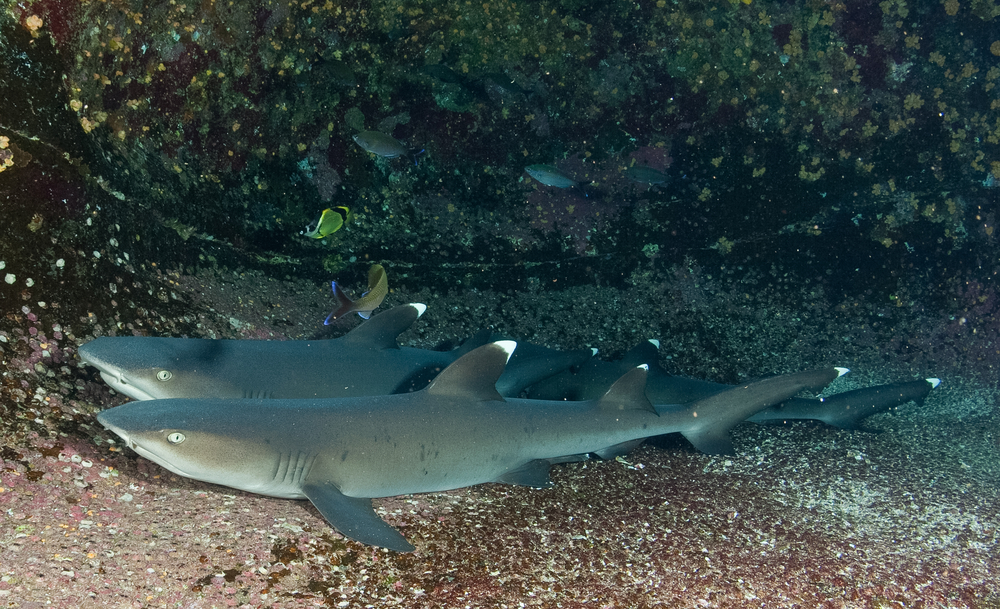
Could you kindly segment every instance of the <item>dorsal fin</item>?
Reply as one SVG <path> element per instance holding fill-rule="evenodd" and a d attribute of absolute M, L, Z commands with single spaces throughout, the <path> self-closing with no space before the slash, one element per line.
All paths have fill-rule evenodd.
<path fill-rule="evenodd" d="M 427 393 L 432 395 L 461 397 L 481 401 L 504 401 L 496 388 L 496 384 L 516 346 L 515 341 L 498 341 L 477 348 L 459 358 L 441 372 L 426 389 Z"/>
<path fill-rule="evenodd" d="M 495 341 L 491 338 L 493 333 L 488 329 L 483 329 L 465 340 L 454 352 L 457 358 L 481 346 Z"/>
<path fill-rule="evenodd" d="M 414 321 L 421 316 L 426 309 L 426 305 L 417 302 L 398 306 L 375 316 L 356 327 L 339 339 L 355 345 L 378 349 L 398 349 L 397 337 L 411 326 Z"/>
<path fill-rule="evenodd" d="M 565 352 L 524 342 L 520 342 L 497 384 L 498 391 L 504 396 L 513 397 L 519 396 L 526 388 L 544 379 L 587 362 L 593 357 L 592 350 L 586 349 Z"/>
<path fill-rule="evenodd" d="M 627 352 L 622 359 L 620 363 L 633 367 L 642 364 L 656 364 L 658 360 L 659 341 L 651 340 L 644 341 Z"/>
<path fill-rule="evenodd" d="M 646 410 L 656 414 L 656 410 L 646 397 L 645 392 L 646 377 L 648 372 L 648 364 L 643 364 L 632 369 L 619 378 L 598 401 L 598 408 L 605 411 L 640 410 Z"/>

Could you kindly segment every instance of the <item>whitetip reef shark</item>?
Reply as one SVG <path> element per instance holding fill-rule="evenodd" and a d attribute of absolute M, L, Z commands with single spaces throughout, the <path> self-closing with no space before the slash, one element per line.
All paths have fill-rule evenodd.
<path fill-rule="evenodd" d="M 829 368 L 774 377 L 734 387 L 668 412 L 658 412 L 645 396 L 646 364 L 629 370 L 597 400 L 572 402 L 504 399 L 495 387 L 517 343 L 502 340 L 478 347 L 454 361 L 423 390 L 405 394 L 323 399 L 173 399 L 130 402 L 101 412 L 97 419 L 136 452 L 181 476 L 275 497 L 309 499 L 333 527 L 347 538 L 405 553 L 415 548 L 372 510 L 371 498 L 449 490 L 487 482 L 549 487 L 549 465 L 588 453 L 611 454 L 648 436 L 679 432 L 704 451 L 729 446 L 729 429 L 762 408 L 784 401 L 806 389 L 819 390 L 847 369 Z"/>
<path fill-rule="evenodd" d="M 456 351 L 436 351 L 398 346 L 397 337 L 427 310 L 424 304 L 410 303 L 382 312 L 337 339 L 280 341 L 147 337 L 100 337 L 81 346 L 78 353 L 82 361 L 99 369 L 103 380 L 118 392 L 138 400 L 173 398 L 316 398 L 351 397 L 408 392 L 425 387 L 432 378 L 463 353 L 488 341 L 488 333 L 476 335 Z M 564 352 L 524 344 L 497 385 L 503 395 L 514 396 L 541 379 L 591 358 L 592 349 Z"/>
<path fill-rule="evenodd" d="M 723 384 L 670 375 L 657 364 L 659 342 L 651 339 L 630 350 L 620 361 L 608 362 L 593 358 L 540 380 L 529 387 L 525 395 L 532 399 L 552 400 L 556 399 L 587 400 L 597 398 L 625 371 L 643 363 L 650 365 L 645 393 L 658 410 L 704 398 L 733 387 Z M 775 423 L 790 420 L 818 420 L 841 429 L 858 429 L 862 420 L 872 415 L 888 411 L 909 401 L 921 404 L 932 389 L 937 387 L 941 381 L 935 377 L 919 380 L 882 385 L 848 391 L 822 398 L 792 398 L 759 411 L 746 420 L 757 423 Z"/>

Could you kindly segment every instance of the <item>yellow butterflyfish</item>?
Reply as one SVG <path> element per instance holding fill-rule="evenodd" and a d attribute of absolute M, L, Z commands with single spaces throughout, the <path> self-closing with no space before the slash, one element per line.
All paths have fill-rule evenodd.
<path fill-rule="evenodd" d="M 316 239 L 321 239 L 335 232 L 344 226 L 350 218 L 350 211 L 348 207 L 344 206 L 339 206 L 334 208 L 330 208 L 323 210 L 317 219 L 307 225 L 304 231 L 299 232 L 304 236 Z"/>

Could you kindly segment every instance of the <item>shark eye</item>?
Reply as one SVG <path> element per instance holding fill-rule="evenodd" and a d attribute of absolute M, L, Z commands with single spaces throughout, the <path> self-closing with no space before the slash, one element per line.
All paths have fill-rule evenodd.
<path fill-rule="evenodd" d="M 155 375 L 159 381 L 169 381 L 172 377 L 172 373 L 167 370 L 161 370 Z"/>
<path fill-rule="evenodd" d="M 170 433 L 167 437 L 168 442 L 172 444 L 179 444 L 183 442 L 186 438 L 184 434 L 177 432 L 173 432 L 175 433 Z"/>

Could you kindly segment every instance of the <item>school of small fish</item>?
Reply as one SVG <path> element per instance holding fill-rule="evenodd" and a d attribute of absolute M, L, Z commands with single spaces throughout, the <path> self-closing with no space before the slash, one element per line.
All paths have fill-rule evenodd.
<path fill-rule="evenodd" d="M 383 159 L 412 158 L 416 166 L 418 157 L 425 149 L 412 148 L 388 134 L 378 130 L 361 130 L 352 137 L 355 143 L 365 151 Z M 461 85 L 471 91 L 487 91 L 490 85 L 498 83 L 506 92 L 526 96 L 532 92 L 521 88 L 502 75 L 492 74 L 476 79 L 461 75 L 443 65 L 425 66 L 423 72 L 443 82 Z M 584 196 L 589 194 L 585 188 L 589 182 L 577 180 L 556 166 L 549 164 L 533 164 L 525 167 L 524 171 L 541 185 L 561 189 L 573 189 Z M 322 239 L 336 232 L 347 225 L 352 216 L 347 205 L 324 209 L 314 221 L 310 222 L 300 234 L 308 238 Z M 669 178 L 663 171 L 644 165 L 633 165 L 625 169 L 624 175 L 633 182 L 653 187 L 665 184 Z"/>

